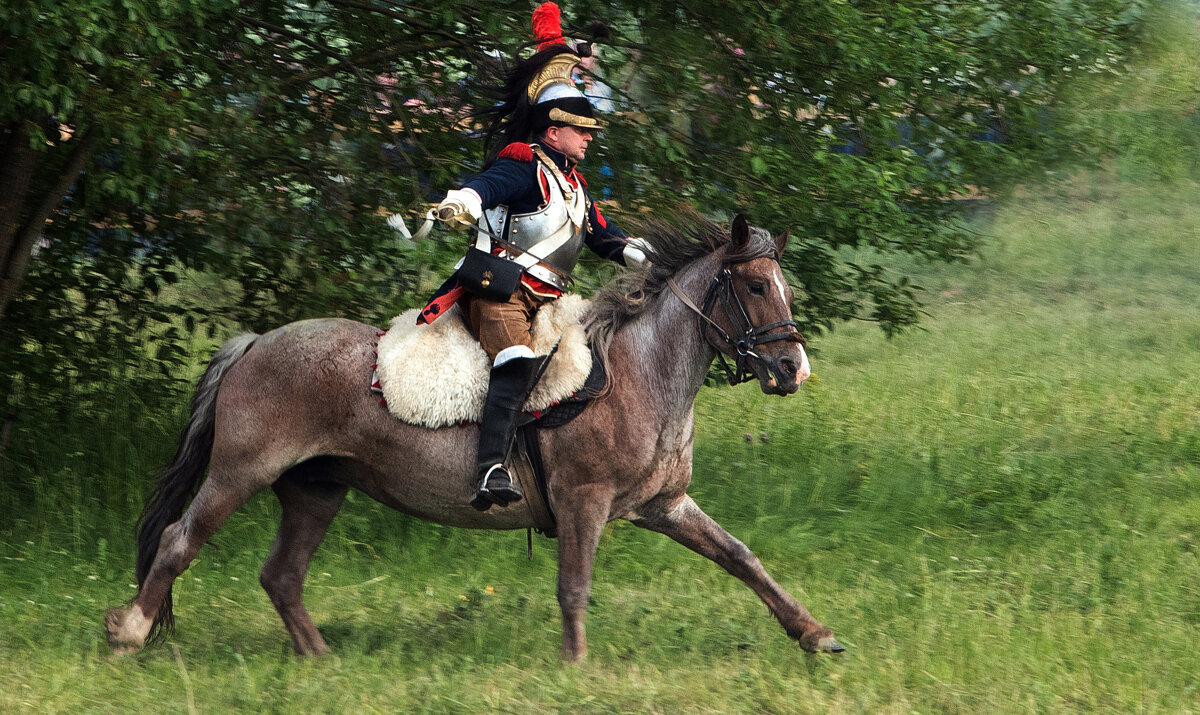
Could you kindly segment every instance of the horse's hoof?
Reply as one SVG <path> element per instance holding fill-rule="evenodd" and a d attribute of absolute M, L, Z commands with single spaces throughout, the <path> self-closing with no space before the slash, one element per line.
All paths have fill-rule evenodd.
<path fill-rule="evenodd" d="M 107 638 L 110 645 L 115 648 L 119 643 L 118 634 L 125 617 L 126 609 L 115 607 L 110 607 L 105 612 L 104 619 Z"/>
<path fill-rule="evenodd" d="M 847 649 L 839 643 L 832 635 L 819 639 L 817 646 L 817 652 L 838 653 L 844 652 Z"/>
<path fill-rule="evenodd" d="M 139 652 L 140 648 L 133 646 L 112 646 L 112 652 L 115 657 L 122 657 L 132 655 Z"/>
<path fill-rule="evenodd" d="M 105 623 L 107 640 L 115 655 L 121 656 L 136 653 L 141 649 L 141 643 L 132 642 L 121 634 L 130 609 L 115 607 L 111 607 L 105 611 Z"/>

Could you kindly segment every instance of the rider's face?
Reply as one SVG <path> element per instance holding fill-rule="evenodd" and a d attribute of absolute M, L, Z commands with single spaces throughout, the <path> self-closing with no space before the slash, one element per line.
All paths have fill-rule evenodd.
<path fill-rule="evenodd" d="M 562 153 L 573 162 L 580 162 L 585 156 L 589 142 L 594 138 L 591 131 L 571 126 L 556 127 L 552 126 L 546 130 L 544 138 L 546 144 Z"/>

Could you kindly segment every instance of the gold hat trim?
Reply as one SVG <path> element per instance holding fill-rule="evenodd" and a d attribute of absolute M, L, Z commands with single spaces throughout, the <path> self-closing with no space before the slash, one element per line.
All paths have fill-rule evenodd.
<path fill-rule="evenodd" d="M 574 88 L 574 83 L 572 79 L 572 72 L 579 63 L 579 57 L 567 51 L 552 57 L 527 86 L 527 94 L 529 102 L 533 104 L 537 102 L 537 97 L 548 87 L 553 84 L 562 84 Z"/>
<path fill-rule="evenodd" d="M 563 122 L 573 126 L 598 129 L 602 126 L 599 121 L 593 118 L 572 114 L 555 107 L 550 109 L 548 118 L 552 121 Z"/>

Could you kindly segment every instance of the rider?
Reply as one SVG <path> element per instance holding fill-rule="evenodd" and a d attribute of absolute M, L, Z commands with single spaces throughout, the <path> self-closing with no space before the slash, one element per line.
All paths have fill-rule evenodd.
<path fill-rule="evenodd" d="M 519 63 L 507 77 L 504 103 L 498 106 L 487 134 L 489 141 L 500 133 L 505 145 L 489 162 L 482 173 L 447 194 L 437 207 L 437 216 L 453 229 L 477 228 L 475 248 L 484 251 L 482 268 L 468 256 L 422 311 L 417 323 L 430 323 L 452 305 L 460 302 L 468 323 L 492 363 L 478 446 L 478 488 L 470 504 L 480 511 L 521 500 L 524 492 L 504 467 L 520 413 L 547 357 L 534 356 L 531 329 L 538 308 L 562 295 L 569 286 L 570 275 L 584 244 L 601 256 L 625 265 L 640 265 L 646 258 L 647 244 L 628 235 L 603 216 L 593 202 L 578 167 L 600 125 L 589 102 L 571 81 L 572 71 L 591 47 L 584 43 L 574 50 L 565 43 L 559 20 L 559 7 L 548 1 L 533 12 L 534 36 L 541 41 L 536 55 Z M 511 295 L 484 295 L 503 267 L 513 268 L 507 261 L 519 265 L 519 281 Z M 506 260 L 500 267 L 487 263 L 490 256 Z"/>

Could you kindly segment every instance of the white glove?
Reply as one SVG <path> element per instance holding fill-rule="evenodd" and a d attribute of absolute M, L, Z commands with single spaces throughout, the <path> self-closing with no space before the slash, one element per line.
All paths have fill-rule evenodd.
<path fill-rule="evenodd" d="M 386 220 L 389 226 L 400 233 L 405 239 L 411 240 L 412 236 L 403 218 L 403 214 L 396 213 L 389 216 Z"/>
<path fill-rule="evenodd" d="M 439 204 L 436 211 L 437 217 L 453 230 L 464 230 L 475 225 L 482 214 L 482 201 L 478 193 L 469 188 L 449 191 L 446 196 Z"/>
<path fill-rule="evenodd" d="M 387 217 L 386 221 L 388 225 L 399 233 L 405 239 L 414 241 L 423 239 L 431 232 L 432 226 L 435 221 L 434 212 L 431 208 L 426 215 L 423 222 L 415 233 L 410 232 L 404 219 L 403 214 L 397 213 L 391 215 Z"/>
<path fill-rule="evenodd" d="M 627 238 L 627 244 L 623 250 L 623 256 L 627 265 L 636 266 L 642 265 L 647 260 L 647 254 L 653 253 L 653 250 L 649 243 L 640 237 Z"/>

